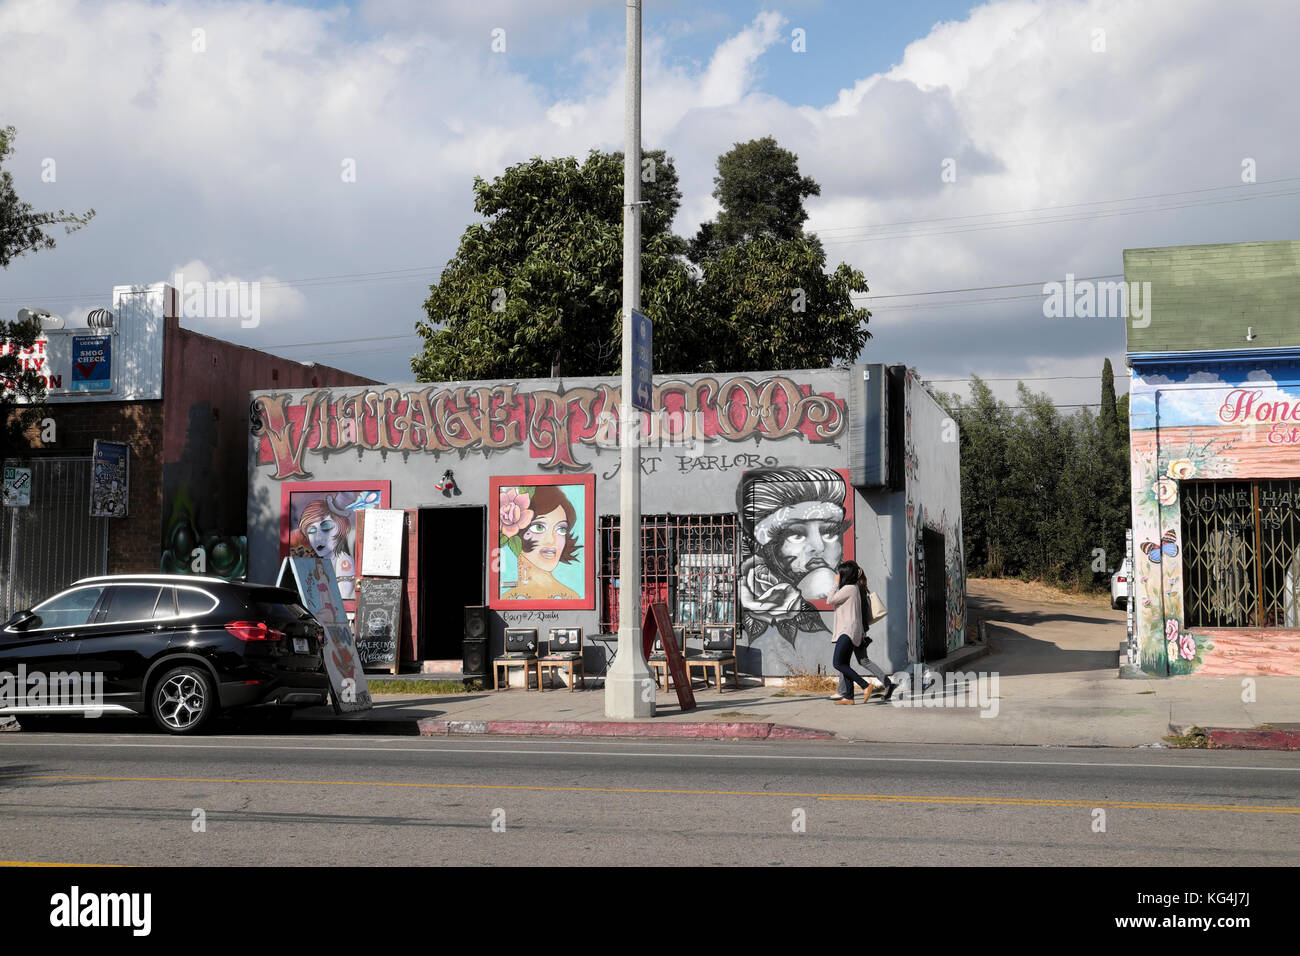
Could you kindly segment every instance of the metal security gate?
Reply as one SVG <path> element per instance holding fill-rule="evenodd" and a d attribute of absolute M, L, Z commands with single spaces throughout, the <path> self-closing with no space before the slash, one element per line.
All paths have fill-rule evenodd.
<path fill-rule="evenodd" d="M 673 622 L 694 630 L 707 623 L 736 625 L 738 550 L 737 521 L 735 514 L 642 516 L 642 600 L 643 610 L 654 602 L 667 602 Z M 601 630 L 610 634 L 618 630 L 620 551 L 619 518 L 609 515 L 600 517 L 601 557 Z"/>
<path fill-rule="evenodd" d="M 6 465 L 32 468 L 31 505 L 24 507 L 5 507 L 0 519 L 0 589 L 3 599 L 3 620 L 7 620 L 16 610 L 29 608 L 80 578 L 107 572 L 107 518 L 90 518 L 91 461 L 90 457 L 7 461 Z"/>
<path fill-rule="evenodd" d="M 1284 480 L 1183 482 L 1180 487 L 1186 625 L 1200 627 L 1300 628 L 1300 480 Z M 1144 557 L 1157 562 L 1167 554 L 1177 554 L 1178 542 L 1170 531 L 1161 542 L 1143 543 Z"/>

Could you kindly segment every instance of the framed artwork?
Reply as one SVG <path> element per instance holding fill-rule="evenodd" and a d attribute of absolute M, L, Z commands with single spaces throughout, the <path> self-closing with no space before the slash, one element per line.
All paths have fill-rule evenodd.
<path fill-rule="evenodd" d="M 489 606 L 495 609 L 593 609 L 595 605 L 595 474 L 491 477 L 489 481 L 489 546 L 494 556 L 489 565 Z"/>
<path fill-rule="evenodd" d="M 345 610 L 355 612 L 357 569 L 356 513 L 365 508 L 388 508 L 391 482 L 386 481 L 286 482 L 281 485 L 280 557 L 319 557 L 331 561 Z"/>

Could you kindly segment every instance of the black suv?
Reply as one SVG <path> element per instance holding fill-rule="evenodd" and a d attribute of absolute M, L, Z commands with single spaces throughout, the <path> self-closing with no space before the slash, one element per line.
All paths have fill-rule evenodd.
<path fill-rule="evenodd" d="M 149 713 L 162 730 L 179 735 L 197 732 L 222 710 L 236 708 L 288 717 L 296 707 L 325 703 L 329 685 L 322 658 L 324 630 L 292 590 L 207 577 L 153 574 L 85 578 L 33 608 L 15 613 L 0 632 L 0 714 L 51 716 L 60 714 Z"/>

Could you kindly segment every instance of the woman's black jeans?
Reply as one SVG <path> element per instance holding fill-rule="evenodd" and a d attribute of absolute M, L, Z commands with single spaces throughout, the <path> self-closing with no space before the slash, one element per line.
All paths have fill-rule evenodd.
<path fill-rule="evenodd" d="M 855 683 L 866 691 L 868 687 L 868 682 L 852 668 L 850 662 L 854 647 L 850 638 L 847 634 L 840 634 L 834 647 L 833 666 L 841 675 L 842 695 L 849 700 L 853 700 L 853 687 Z"/>
<path fill-rule="evenodd" d="M 837 690 L 838 694 L 848 699 L 852 699 L 852 681 L 844 676 L 846 670 L 855 678 L 859 676 L 851 668 L 850 661 L 854 648 L 848 636 L 842 634 L 837 641 L 833 660 L 835 668 L 840 671 L 841 676 Z M 889 686 L 890 678 L 881 669 L 867 658 L 861 662 L 868 672 L 885 686 Z M 841 645 L 847 645 L 847 650 L 846 654 L 841 658 Z M 841 661 L 846 667 L 840 667 Z"/>

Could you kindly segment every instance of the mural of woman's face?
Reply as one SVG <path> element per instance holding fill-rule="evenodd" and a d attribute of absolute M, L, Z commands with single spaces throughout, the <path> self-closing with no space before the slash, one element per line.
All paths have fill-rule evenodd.
<path fill-rule="evenodd" d="M 535 517 L 531 523 L 522 531 L 522 539 L 530 546 L 521 552 L 520 559 L 528 562 L 538 568 L 549 573 L 555 570 L 563 553 L 571 531 L 564 510 L 559 507 L 547 514 Z"/>
<path fill-rule="evenodd" d="M 338 523 L 332 518 L 327 517 L 312 522 L 305 527 L 304 532 L 311 548 L 319 557 L 330 557 L 335 553 L 341 532 Z"/>
<path fill-rule="evenodd" d="M 839 527 L 839 522 L 817 519 L 792 523 L 782 530 L 777 553 L 790 579 L 798 581 L 800 590 L 806 598 L 821 599 L 830 594 L 837 577 L 835 569 L 842 559 L 843 549 L 842 532 Z"/>

